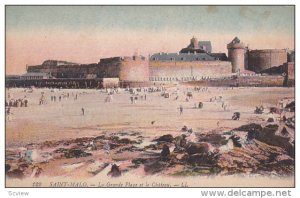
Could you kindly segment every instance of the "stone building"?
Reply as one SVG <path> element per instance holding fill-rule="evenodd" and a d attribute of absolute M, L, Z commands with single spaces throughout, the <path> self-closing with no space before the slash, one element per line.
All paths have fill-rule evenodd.
<path fill-rule="evenodd" d="M 287 50 L 283 49 L 262 49 L 258 50 L 249 50 L 248 55 L 248 69 L 258 73 L 263 71 L 274 67 L 278 67 L 284 65 L 284 63 L 288 62 L 288 57 Z"/>
<path fill-rule="evenodd" d="M 135 56 L 131 57 L 116 57 L 100 59 L 99 63 L 85 64 L 81 64 L 71 63 L 64 61 L 49 60 L 45 61 L 40 65 L 30 66 L 27 67 L 27 73 L 34 74 L 41 73 L 47 73 L 56 78 L 82 79 L 101 78 L 119 78 L 120 81 L 144 82 L 149 80 L 149 68 L 148 61 L 144 57 L 140 56 Z"/>
<path fill-rule="evenodd" d="M 228 58 L 232 65 L 232 73 L 235 73 L 240 72 L 240 73 L 244 72 L 245 68 L 245 44 L 241 42 L 239 38 L 237 37 L 236 37 L 227 45 L 228 53 Z"/>
<path fill-rule="evenodd" d="M 194 36 L 187 47 L 183 48 L 177 53 L 155 53 L 146 60 L 145 57 L 135 55 L 131 57 L 113 57 L 100 59 L 99 63 L 85 64 L 80 64 L 71 62 L 55 60 L 46 60 L 41 65 L 27 66 L 27 74 L 23 75 L 23 79 L 38 79 L 45 78 L 68 79 L 83 79 L 99 81 L 106 82 L 104 79 L 108 79 L 106 84 L 116 84 L 117 81 L 124 85 L 132 83 L 139 85 L 145 83 L 160 81 L 168 82 L 179 81 L 191 81 L 215 78 L 223 79 L 235 75 L 248 75 L 253 74 L 253 71 L 257 73 L 263 73 L 271 75 L 280 75 L 285 72 L 292 78 L 295 66 L 294 62 L 295 58 L 294 51 L 290 51 L 288 55 L 286 50 L 269 49 L 267 50 L 249 50 L 239 38 L 235 37 L 227 46 L 228 52 L 228 56 L 224 53 L 212 53 L 212 46 L 210 41 L 199 41 Z M 284 68 L 283 65 L 289 61 L 294 63 L 287 64 Z"/>
<path fill-rule="evenodd" d="M 204 79 L 209 78 L 221 77 L 231 75 L 232 71 L 231 62 L 229 62 L 225 53 L 211 53 L 211 49 L 212 49 L 210 41 L 199 41 L 194 37 L 190 40 L 190 44 L 185 48 L 181 49 L 179 53 L 159 53 L 153 54 L 150 58 L 149 62 L 150 72 L 150 81 L 187 81 Z"/>
<path fill-rule="evenodd" d="M 20 79 L 23 80 L 34 80 L 45 79 L 49 79 L 53 77 L 48 73 L 38 72 L 27 72 L 27 73 L 20 76 Z"/>
<path fill-rule="evenodd" d="M 192 53 L 196 52 L 199 53 L 211 53 L 212 51 L 212 46 L 210 41 L 198 41 L 198 39 L 194 37 L 191 40 L 190 44 L 185 48 L 184 48 L 179 52 L 182 53 L 189 53 L 187 52 Z"/>

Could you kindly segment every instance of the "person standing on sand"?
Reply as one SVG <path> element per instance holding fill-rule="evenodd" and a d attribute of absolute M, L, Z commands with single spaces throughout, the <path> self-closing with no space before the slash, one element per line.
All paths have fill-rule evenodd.
<path fill-rule="evenodd" d="M 130 97 L 131 103 L 132 104 L 133 104 L 133 100 L 134 100 L 133 96 Z"/>
<path fill-rule="evenodd" d="M 81 108 L 82 114 L 84 117 L 85 112 L 84 108 Z"/>
<path fill-rule="evenodd" d="M 183 106 L 181 104 L 179 110 L 180 108 L 180 115 L 183 114 Z"/>

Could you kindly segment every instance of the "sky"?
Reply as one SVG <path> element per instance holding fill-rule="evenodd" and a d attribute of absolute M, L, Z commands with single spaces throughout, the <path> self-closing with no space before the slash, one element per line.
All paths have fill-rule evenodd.
<path fill-rule="evenodd" d="M 22 74 L 26 72 L 26 65 L 37 65 L 48 59 L 63 60 L 80 63 L 97 63 L 102 58 L 117 56 L 130 56 L 136 53 L 147 57 L 151 54 L 161 52 L 178 52 L 190 43 L 190 39 L 194 36 L 200 40 L 211 40 L 213 52 L 227 52 L 226 46 L 236 35 L 251 49 L 281 49 L 285 48 L 294 49 L 294 6 L 289 6 L 6 6 L 6 74 Z"/>

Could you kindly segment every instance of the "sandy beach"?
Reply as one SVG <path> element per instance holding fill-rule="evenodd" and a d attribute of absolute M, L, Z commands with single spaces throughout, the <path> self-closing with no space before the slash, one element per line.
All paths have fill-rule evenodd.
<path fill-rule="evenodd" d="M 64 181 L 87 181 L 88 185 L 93 185 L 93 181 L 124 181 L 134 177 L 133 181 L 140 183 L 157 176 L 162 181 L 176 186 L 179 181 L 186 181 L 189 186 L 252 186 L 268 186 L 289 187 L 294 186 L 293 167 L 293 159 L 287 155 L 287 149 L 255 140 L 252 144 L 248 143 L 240 147 L 234 146 L 223 152 L 218 158 L 217 167 L 225 166 L 221 160 L 226 159 L 226 154 L 238 157 L 236 153 L 242 153 L 248 156 L 250 152 L 260 152 L 268 147 L 268 153 L 263 153 L 269 159 L 272 154 L 276 153 L 276 163 L 284 161 L 277 160 L 278 156 L 286 157 L 281 169 L 271 170 L 259 166 L 264 157 L 255 157 L 262 154 L 254 154 L 248 158 L 254 161 L 251 165 L 245 165 L 244 171 L 233 171 L 229 168 L 216 170 L 211 167 L 208 169 L 190 162 L 191 153 L 185 164 L 186 154 L 176 150 L 176 138 L 184 134 L 191 135 L 187 132 L 182 130 L 184 126 L 191 130 L 195 138 L 189 137 L 188 141 L 195 143 L 208 138 L 210 134 L 215 134 L 224 139 L 228 133 L 239 136 L 243 143 L 246 133 L 231 131 L 243 125 L 254 123 L 266 127 L 268 118 L 274 118 L 274 123 L 278 125 L 280 131 L 284 125 L 280 120 L 280 114 L 269 114 L 270 107 L 279 107 L 279 101 L 288 103 L 294 100 L 294 88 L 272 87 L 227 88 L 217 87 L 201 88 L 197 90 L 191 86 L 174 85 L 166 87 L 164 91 L 150 92 L 143 88 L 139 91 L 135 90 L 137 100 L 131 101 L 132 94 L 127 90 L 119 89 L 109 96 L 108 92 L 113 90 L 36 89 L 30 90 L 19 88 L 12 88 L 6 91 L 6 100 L 24 98 L 28 100 L 28 107 L 10 107 L 10 114 L 6 116 L 6 164 L 10 165 L 10 170 L 17 169 L 22 165 L 23 178 L 6 177 L 6 186 L 31 186 L 33 181 L 43 180 L 44 186 L 50 185 L 49 181 L 60 181 L 62 176 Z M 170 152 L 167 160 L 153 162 L 161 153 L 166 144 Z M 122 175 L 113 179 L 109 173 L 113 164 L 117 165 Z M 20 157 L 27 150 L 32 150 L 36 157 L 29 162 Z M 164 135 L 171 135 L 171 141 L 152 141 Z M 261 114 L 254 114 L 255 107 L 263 105 L 266 110 Z M 218 153 L 222 147 L 221 143 L 209 142 Z M 294 130 L 287 127 L 289 139 L 294 139 Z M 233 120 L 232 116 L 234 112 L 240 112 L 240 120 Z M 294 112 L 285 112 L 286 117 L 294 117 Z M 75 157 L 71 153 L 71 149 L 77 149 L 75 154 L 80 155 Z M 161 93 L 169 93 L 169 98 L 164 97 Z M 44 98 L 43 104 L 39 104 L 42 94 Z M 198 108 L 199 102 L 203 102 L 203 108 Z M 286 158 L 290 161 L 286 170 Z M 160 168 L 153 171 L 158 162 Z M 192 97 L 187 97 L 188 92 L 192 93 Z M 56 102 L 50 99 L 55 96 Z M 100 187 L 98 185 L 88 187 Z M 106 144 L 110 147 L 105 149 Z M 227 180 L 232 181 L 229 185 Z"/>

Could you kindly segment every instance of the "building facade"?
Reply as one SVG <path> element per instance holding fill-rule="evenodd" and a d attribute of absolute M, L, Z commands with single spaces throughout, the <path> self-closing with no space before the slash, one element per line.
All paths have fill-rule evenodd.
<path fill-rule="evenodd" d="M 42 72 L 27 72 L 27 73 L 20 76 L 20 79 L 23 80 L 34 80 L 45 79 L 49 79 L 53 77 L 48 73 Z"/>
<path fill-rule="evenodd" d="M 228 58 L 232 65 L 232 73 L 243 72 L 244 72 L 245 68 L 245 44 L 241 42 L 239 38 L 237 37 L 236 37 L 227 45 L 228 53 Z"/>
<path fill-rule="evenodd" d="M 149 58 L 150 76 L 150 81 L 190 81 L 211 78 L 217 78 L 226 76 L 231 75 L 232 71 L 231 62 L 229 62 L 225 53 L 211 53 L 211 49 L 212 49 L 210 41 L 199 41 L 194 37 L 190 40 L 190 44 L 185 48 L 181 49 L 179 53 L 158 53 L 154 54 Z"/>
<path fill-rule="evenodd" d="M 149 66 L 148 62 L 144 57 L 140 56 L 135 56 L 131 57 L 116 57 L 100 59 L 99 63 L 87 64 L 56 64 L 59 63 L 63 63 L 64 61 L 47 60 L 40 65 L 30 66 L 27 67 L 27 73 L 31 74 L 40 73 L 47 73 L 56 78 L 78 78 L 82 79 L 101 78 L 119 78 L 120 81 L 128 81 L 137 82 L 141 81 L 143 82 L 149 80 Z"/>
<path fill-rule="evenodd" d="M 274 67 L 282 66 L 284 63 L 288 62 L 288 55 L 286 50 L 284 49 L 264 49 L 262 50 L 250 50 L 248 53 L 248 64 L 249 70 L 251 70 L 258 73 L 271 68 Z"/>
<path fill-rule="evenodd" d="M 24 79 L 42 79 L 46 78 L 69 79 L 113 79 L 113 84 L 117 83 L 117 79 L 124 84 L 128 84 L 127 82 L 137 83 L 161 81 L 192 81 L 204 79 L 231 77 L 233 75 L 249 73 L 249 70 L 259 73 L 271 68 L 279 71 L 276 67 L 284 65 L 289 60 L 294 63 L 295 58 L 294 51 L 290 52 L 288 57 L 287 51 L 274 49 L 264 50 L 249 50 L 239 38 L 235 37 L 227 46 L 228 52 L 228 56 L 224 53 L 212 53 L 212 46 L 210 41 L 199 41 L 194 36 L 187 47 L 183 48 L 177 53 L 156 53 L 150 56 L 148 61 L 145 57 L 135 55 L 131 57 L 113 57 L 100 59 L 99 63 L 85 64 L 81 64 L 64 61 L 52 60 L 46 60 L 41 65 L 27 66 L 27 73 L 21 77 Z M 293 67 L 289 63 L 287 67 L 290 77 L 294 72 Z"/>

